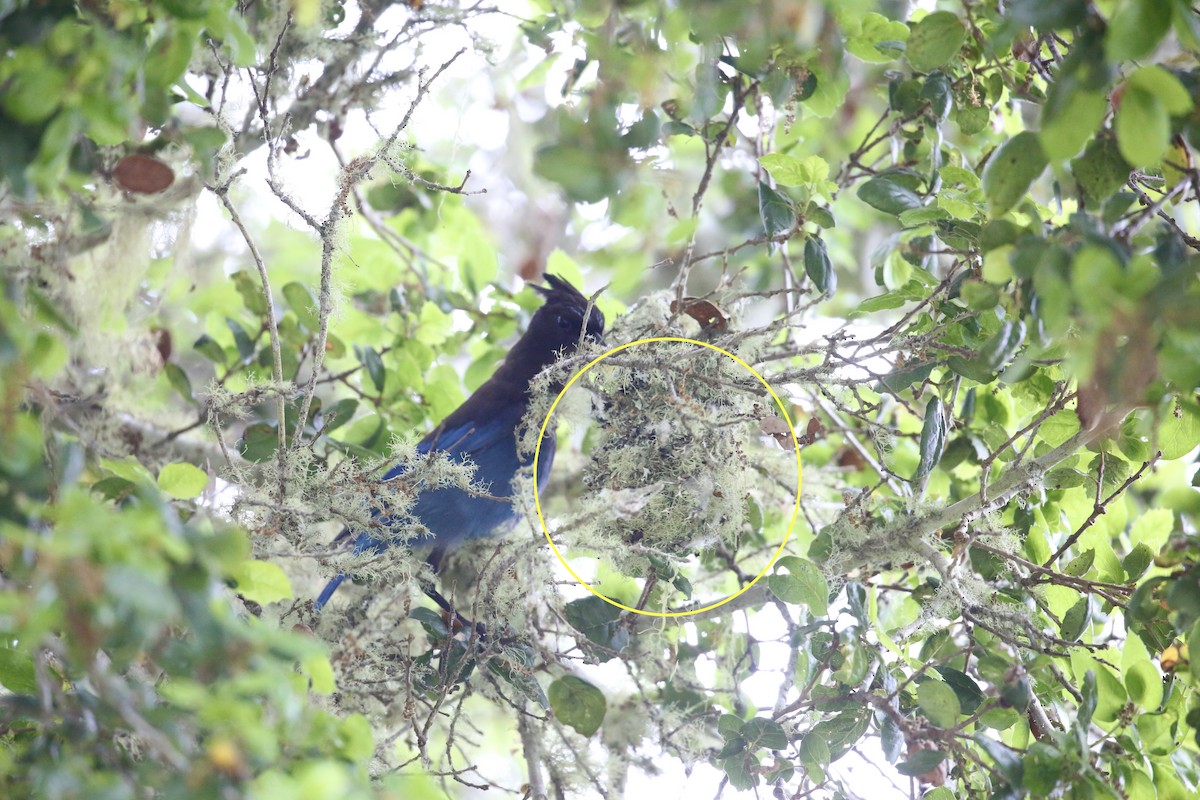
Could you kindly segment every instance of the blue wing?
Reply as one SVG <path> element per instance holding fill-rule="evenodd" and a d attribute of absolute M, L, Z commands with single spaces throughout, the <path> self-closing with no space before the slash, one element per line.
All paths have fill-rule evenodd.
<path fill-rule="evenodd" d="M 467 541 L 489 535 L 500 528 L 511 526 L 516 520 L 511 501 L 513 477 L 518 470 L 532 462 L 532 456 L 522 457 L 517 452 L 515 431 L 524 415 L 524 405 L 505 409 L 483 422 L 473 422 L 438 428 L 417 445 L 418 452 L 444 451 L 461 461 L 470 460 L 477 466 L 473 479 L 489 496 L 480 496 L 452 487 L 423 491 L 410 511 L 432 534 L 432 550 L 427 560 L 436 570 L 443 555 Z M 547 436 L 543 443 L 539 463 L 539 491 L 543 490 L 548 479 L 555 452 L 554 436 Z M 363 531 L 355 539 L 354 553 L 382 552 L 390 543 Z M 338 574 L 324 589 L 315 604 L 317 610 L 321 609 L 344 580 L 346 575 Z M 382 484 L 402 476 L 408 468 L 398 464 L 383 475 Z"/>

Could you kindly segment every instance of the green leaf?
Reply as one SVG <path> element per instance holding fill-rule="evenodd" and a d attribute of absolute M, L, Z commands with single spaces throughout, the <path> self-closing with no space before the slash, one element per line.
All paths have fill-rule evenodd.
<path fill-rule="evenodd" d="M 442 615 L 438 612 L 426 607 L 416 607 L 409 612 L 409 618 L 418 623 L 424 630 L 431 643 L 437 643 L 446 640 L 450 632 Z"/>
<path fill-rule="evenodd" d="M 777 236 L 791 231 L 795 225 L 796 219 L 796 212 L 791 200 L 787 196 L 772 188 L 765 183 L 759 183 L 758 188 L 759 211 L 764 230 L 768 236 Z"/>
<path fill-rule="evenodd" d="M 1088 549 L 1071 560 L 1064 568 L 1064 572 L 1070 576 L 1081 577 L 1086 574 L 1093 565 L 1095 561 L 1096 551 L 1093 549 Z"/>
<path fill-rule="evenodd" d="M 1169 460 L 1181 458 L 1200 445 L 1200 407 L 1193 403 L 1180 400 L 1164 414 L 1158 430 L 1158 446 L 1164 459 Z"/>
<path fill-rule="evenodd" d="M 885 213 L 897 216 L 907 210 L 922 207 L 922 200 L 916 192 L 888 177 L 878 176 L 863 183 L 856 192 L 857 196 L 867 204 Z"/>
<path fill-rule="evenodd" d="M 1043 172 L 1048 162 L 1038 135 L 1029 131 L 1022 131 L 999 147 L 992 155 L 983 171 L 982 184 L 991 212 L 995 216 L 1000 216 L 1016 206 L 1027 194 L 1032 184 Z"/>
<path fill-rule="evenodd" d="M 939 461 L 944 451 L 949 431 L 950 422 L 943 401 L 935 395 L 927 402 L 919 447 L 920 460 L 912 482 L 918 483 L 928 475 Z"/>
<path fill-rule="evenodd" d="M 929 679 L 919 685 L 917 691 L 918 704 L 926 718 L 937 728 L 953 728 L 957 723 L 962 711 L 961 705 L 955 691 L 945 683 L 939 680 Z"/>
<path fill-rule="evenodd" d="M 970 714 L 976 710 L 984 699 L 984 692 L 972 678 L 962 671 L 946 666 L 937 666 L 936 670 L 955 693 L 961 705 L 963 712 Z"/>
<path fill-rule="evenodd" d="M 248 600 L 264 605 L 290 598 L 294 595 L 290 582 L 282 569 L 276 564 L 258 560 L 246 560 L 234 572 L 233 577 L 236 582 L 238 593 Z"/>
<path fill-rule="evenodd" d="M 254 353 L 254 346 L 253 342 L 248 334 L 241 324 L 231 318 L 226 318 L 226 323 L 234 337 L 235 345 L 241 360 L 245 361 L 251 358 Z"/>
<path fill-rule="evenodd" d="M 1056 162 L 1075 156 L 1088 140 L 1100 127 L 1109 108 L 1107 94 L 1102 91 L 1087 91 L 1077 81 L 1064 81 L 1056 84 L 1044 107 L 1041 130 L 1039 136 L 1047 157 Z"/>
<path fill-rule="evenodd" d="M 1019 320 L 1015 322 L 1005 322 L 1001 327 L 981 348 L 978 354 L 972 358 L 953 356 L 947 359 L 948 366 L 958 374 L 981 383 L 988 383 L 994 380 L 995 373 L 1009 361 L 1017 352 L 1024 340 L 1025 334 L 1025 323 Z"/>
<path fill-rule="evenodd" d="M 311 332 L 316 332 L 319 328 L 319 317 L 317 311 L 317 304 L 308 287 L 301 283 L 293 281 L 284 285 L 282 289 L 283 296 L 291 309 L 296 315 L 301 325 Z"/>
<path fill-rule="evenodd" d="M 1164 691 L 1162 674 L 1149 658 L 1143 658 L 1135 661 L 1124 670 L 1124 681 L 1130 700 L 1146 711 L 1151 712 L 1157 711 L 1162 703 Z"/>
<path fill-rule="evenodd" d="M 1159 98 L 1147 90 L 1129 85 L 1123 94 L 1120 106 L 1117 110 L 1114 128 L 1116 132 L 1119 150 L 1124 159 L 1133 167 L 1153 167 L 1160 164 L 1170 145 L 1170 119 L 1166 107 Z"/>
<path fill-rule="evenodd" d="M 209 477 L 204 471 L 189 463 L 172 463 L 163 467 L 159 474 L 157 482 L 159 487 L 170 496 L 176 499 L 190 499 L 199 496 L 208 485 Z"/>
<path fill-rule="evenodd" d="M 896 763 L 904 749 L 905 739 L 903 731 L 898 723 L 890 716 L 885 716 L 880 726 L 880 742 L 882 751 L 888 763 Z"/>
<path fill-rule="evenodd" d="M 344 398 L 336 403 L 329 411 L 325 412 L 326 423 L 325 432 L 328 433 L 341 427 L 351 421 L 358 406 L 358 400 L 355 398 Z"/>
<path fill-rule="evenodd" d="M 607 706 L 605 697 L 599 689 L 577 677 L 568 675 L 555 680 L 550 684 L 547 694 L 552 709 L 559 720 L 572 728 L 585 737 L 590 737 L 599 729 L 605 717 Z"/>
<path fill-rule="evenodd" d="M 994 762 L 1001 775 L 1014 787 L 1021 787 L 1023 778 L 1023 763 L 1020 756 L 1014 751 L 1005 745 L 980 733 L 974 736 L 974 741 L 984 749 Z"/>
<path fill-rule="evenodd" d="M 244 270 L 240 270 L 234 273 L 231 277 L 246 309 L 257 316 L 266 315 L 267 307 L 266 301 L 263 295 L 261 286 L 256 279 L 251 277 L 250 273 Z"/>
<path fill-rule="evenodd" d="M 898 308 L 910 300 L 901 291 L 893 291 L 864 300 L 849 314 L 851 318 L 884 310 Z"/>
<path fill-rule="evenodd" d="M 1119 62 L 1137 60 L 1150 55 L 1167 32 L 1171 23 L 1171 12 L 1170 3 L 1159 0 L 1130 0 L 1110 20 L 1105 35 L 1105 51 L 1110 61 Z"/>
<path fill-rule="evenodd" d="M 312 692 L 323 695 L 330 695 L 335 691 L 336 687 L 333 669 L 328 656 L 322 652 L 313 652 L 304 657 L 300 662 L 301 670 L 308 676 Z"/>
<path fill-rule="evenodd" d="M 930 375 L 935 365 L 932 361 L 928 363 L 917 363 L 896 368 L 883 377 L 876 388 L 876 391 L 887 391 L 893 393 L 898 393 L 914 383 L 926 380 Z"/>
<path fill-rule="evenodd" d="M 373 347 L 368 346 L 363 348 L 361 355 L 361 362 L 366 368 L 369 376 L 377 391 L 382 392 L 384 387 L 387 375 L 383 362 L 379 354 Z"/>
<path fill-rule="evenodd" d="M 44 62 L 40 64 L 26 64 L 20 69 L 15 69 L 0 98 L 0 102 L 11 117 L 19 123 L 30 124 L 40 123 L 49 118 L 61 106 L 67 85 L 68 75 L 58 66 Z"/>
<path fill-rule="evenodd" d="M 244 429 L 242 437 L 238 444 L 238 448 L 243 457 L 250 461 L 261 462 L 274 458 L 279 444 L 278 428 L 276 424 L 263 422 L 249 425 Z"/>
<path fill-rule="evenodd" d="M 1148 65 L 1138 69 L 1129 78 L 1127 86 L 1144 90 L 1154 95 L 1163 105 L 1170 115 L 1177 116 L 1187 114 L 1193 110 L 1194 102 L 1188 90 L 1173 73 L 1159 65 Z"/>
<path fill-rule="evenodd" d="M 804 251 L 804 264 L 806 273 L 822 296 L 832 295 L 836 288 L 836 275 L 823 240 L 818 236 L 812 236 L 806 241 Z"/>
<path fill-rule="evenodd" d="M 1085 675 L 1080 688 L 1081 699 L 1077 711 L 1077 725 L 1079 729 L 1086 730 L 1098 705 L 1098 697 L 1097 684 L 1095 672 L 1088 670 Z"/>
<path fill-rule="evenodd" d="M 868 12 L 859 19 L 846 19 L 841 21 L 847 37 L 845 44 L 847 51 L 869 63 L 883 63 L 893 60 L 899 51 L 903 49 L 903 43 L 908 37 L 910 28 L 902 22 L 891 20 L 876 12 Z M 854 27 L 855 21 L 859 23 L 856 31 Z"/>
<path fill-rule="evenodd" d="M 194 401 L 194 393 L 189 379 L 185 371 L 174 363 L 167 363 L 164 367 L 164 372 L 170 385 L 185 399 L 190 401 Z"/>
<path fill-rule="evenodd" d="M 1101 135 L 1092 139 L 1080 155 L 1070 161 L 1071 171 L 1088 201 L 1097 204 L 1112 195 L 1126 183 L 1132 169 L 1122 156 L 1116 140 L 1108 135 Z"/>
<path fill-rule="evenodd" d="M 794 556 L 783 556 L 776 562 L 773 573 L 767 578 L 768 587 L 773 594 L 785 603 L 800 604 L 807 605 L 814 616 L 821 617 L 827 613 L 829 589 L 826 579 L 814 563 Z"/>
<path fill-rule="evenodd" d="M 732 714 L 722 714 L 718 720 L 717 729 L 718 734 L 727 741 L 732 740 L 741 736 L 741 728 L 744 723 L 742 719 L 736 715 Z"/>
<path fill-rule="evenodd" d="M 912 66 L 919 71 L 927 72 L 943 65 L 958 53 L 965 39 L 966 31 L 962 21 L 955 14 L 945 11 L 939 11 L 928 15 L 913 26 L 908 38 L 905 56 Z"/>
<path fill-rule="evenodd" d="M 929 773 L 945 760 L 946 756 L 943 752 L 937 750 L 923 749 L 913 754 L 910 758 L 896 765 L 896 770 L 899 774 L 911 777 L 917 777 Z"/>
<path fill-rule="evenodd" d="M 1012 24 L 1019 27 L 1033 27 L 1040 31 L 1049 31 L 1073 27 L 1081 23 L 1087 15 L 1088 5 L 1086 0 L 1030 0 L 1014 0 L 1009 4 L 1008 17 Z"/>
<path fill-rule="evenodd" d="M 810 779 L 819 782 L 824 779 L 825 769 L 833 760 L 830 745 L 817 730 L 804 736 L 801 741 L 799 751 L 799 757 L 807 772 Z"/>
<path fill-rule="evenodd" d="M 569 624 L 585 636 L 587 640 L 601 646 L 604 650 L 591 649 L 592 654 L 601 662 L 611 659 L 614 655 L 608 651 L 622 651 L 629 643 L 629 630 L 620 624 L 621 609 L 594 595 L 571 601 L 565 606 L 565 616 Z"/>
<path fill-rule="evenodd" d="M 1137 580 L 1146 572 L 1153 560 L 1154 552 L 1145 543 L 1139 543 L 1122 559 L 1122 567 L 1126 574 L 1126 579 L 1131 582 Z"/>
<path fill-rule="evenodd" d="M 1087 598 L 1083 597 L 1067 611 L 1063 618 L 1060 631 L 1061 638 L 1068 641 L 1077 641 L 1086 629 L 1090 619 L 1090 604 Z"/>
<path fill-rule="evenodd" d="M 776 721 L 766 718 L 752 718 L 744 723 L 741 728 L 740 735 L 746 740 L 748 748 L 755 749 L 780 750 L 785 749 L 788 745 L 788 739 L 782 726 Z"/>
<path fill-rule="evenodd" d="M 996 308 L 1000 300 L 1000 293 L 996 286 L 986 281 L 966 280 L 961 286 L 961 296 L 968 308 L 978 311 L 986 311 Z M 989 266 L 994 259 L 984 259 L 984 273 L 989 279 L 995 275 L 989 275 Z"/>
<path fill-rule="evenodd" d="M 195 342 L 193 347 L 210 360 L 219 365 L 224 365 L 226 362 L 226 355 L 222 347 L 216 341 L 206 334 L 202 334 Z"/>
<path fill-rule="evenodd" d="M 836 185 L 828 180 L 829 165 L 823 158 L 814 155 L 801 159 L 785 154 L 771 153 L 758 158 L 760 162 L 777 184 L 784 186 L 805 187 L 813 194 L 817 194 L 829 198 L 836 190 Z"/>
<path fill-rule="evenodd" d="M 953 98 L 950 81 L 945 72 L 937 71 L 932 73 L 926 78 L 921 91 L 921 98 L 927 100 L 930 104 L 930 114 L 938 123 L 946 120 L 953 106 Z"/>
<path fill-rule="evenodd" d="M 561 186 L 571 199 L 579 202 L 592 203 L 599 201 L 618 191 L 626 162 L 624 151 L 603 150 L 577 143 L 558 143 L 539 149 L 535 155 L 534 170 L 538 175 Z M 668 124 L 666 134 L 672 131 Z"/>
<path fill-rule="evenodd" d="M 1063 777 L 1067 765 L 1062 754 L 1045 742 L 1039 741 L 1033 743 L 1023 758 L 1023 780 L 1022 787 L 1037 797 L 1045 797 L 1053 795 L 1056 786 Z"/>
<path fill-rule="evenodd" d="M 375 747 L 374 736 L 371 724 L 367 717 L 359 713 L 353 713 L 341 720 L 337 729 L 340 741 L 338 745 L 338 752 L 341 756 L 354 763 L 367 763 L 374 753 Z"/>
<path fill-rule="evenodd" d="M 12 647 L 10 641 L 1 641 L 0 646 L 0 684 L 13 693 L 20 694 L 34 695 L 38 693 L 38 686 L 33 658 L 25 650 Z"/>

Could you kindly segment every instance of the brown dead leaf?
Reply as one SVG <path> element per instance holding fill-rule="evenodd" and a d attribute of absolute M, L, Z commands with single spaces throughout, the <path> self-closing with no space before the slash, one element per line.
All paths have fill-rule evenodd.
<path fill-rule="evenodd" d="M 132 154 L 121 159 L 113 170 L 112 177 L 120 187 L 126 191 L 137 194 L 151 194 L 163 191 L 173 183 L 175 176 L 173 170 L 163 162 L 152 156 L 141 154 Z"/>

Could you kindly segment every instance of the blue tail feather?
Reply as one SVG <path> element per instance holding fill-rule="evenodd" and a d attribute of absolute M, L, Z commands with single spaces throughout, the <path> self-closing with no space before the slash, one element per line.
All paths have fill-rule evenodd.
<path fill-rule="evenodd" d="M 314 604 L 314 610 L 319 612 L 330 599 L 337 589 L 345 579 L 346 575 L 340 573 L 328 583 Z"/>

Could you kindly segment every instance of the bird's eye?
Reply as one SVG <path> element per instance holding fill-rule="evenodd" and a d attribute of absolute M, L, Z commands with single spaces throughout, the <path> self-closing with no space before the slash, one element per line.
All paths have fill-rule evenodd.
<path fill-rule="evenodd" d="M 569 329 L 573 326 L 572 321 L 568 318 L 564 316 L 560 315 L 556 315 L 555 320 L 557 325 L 564 330 Z"/>

